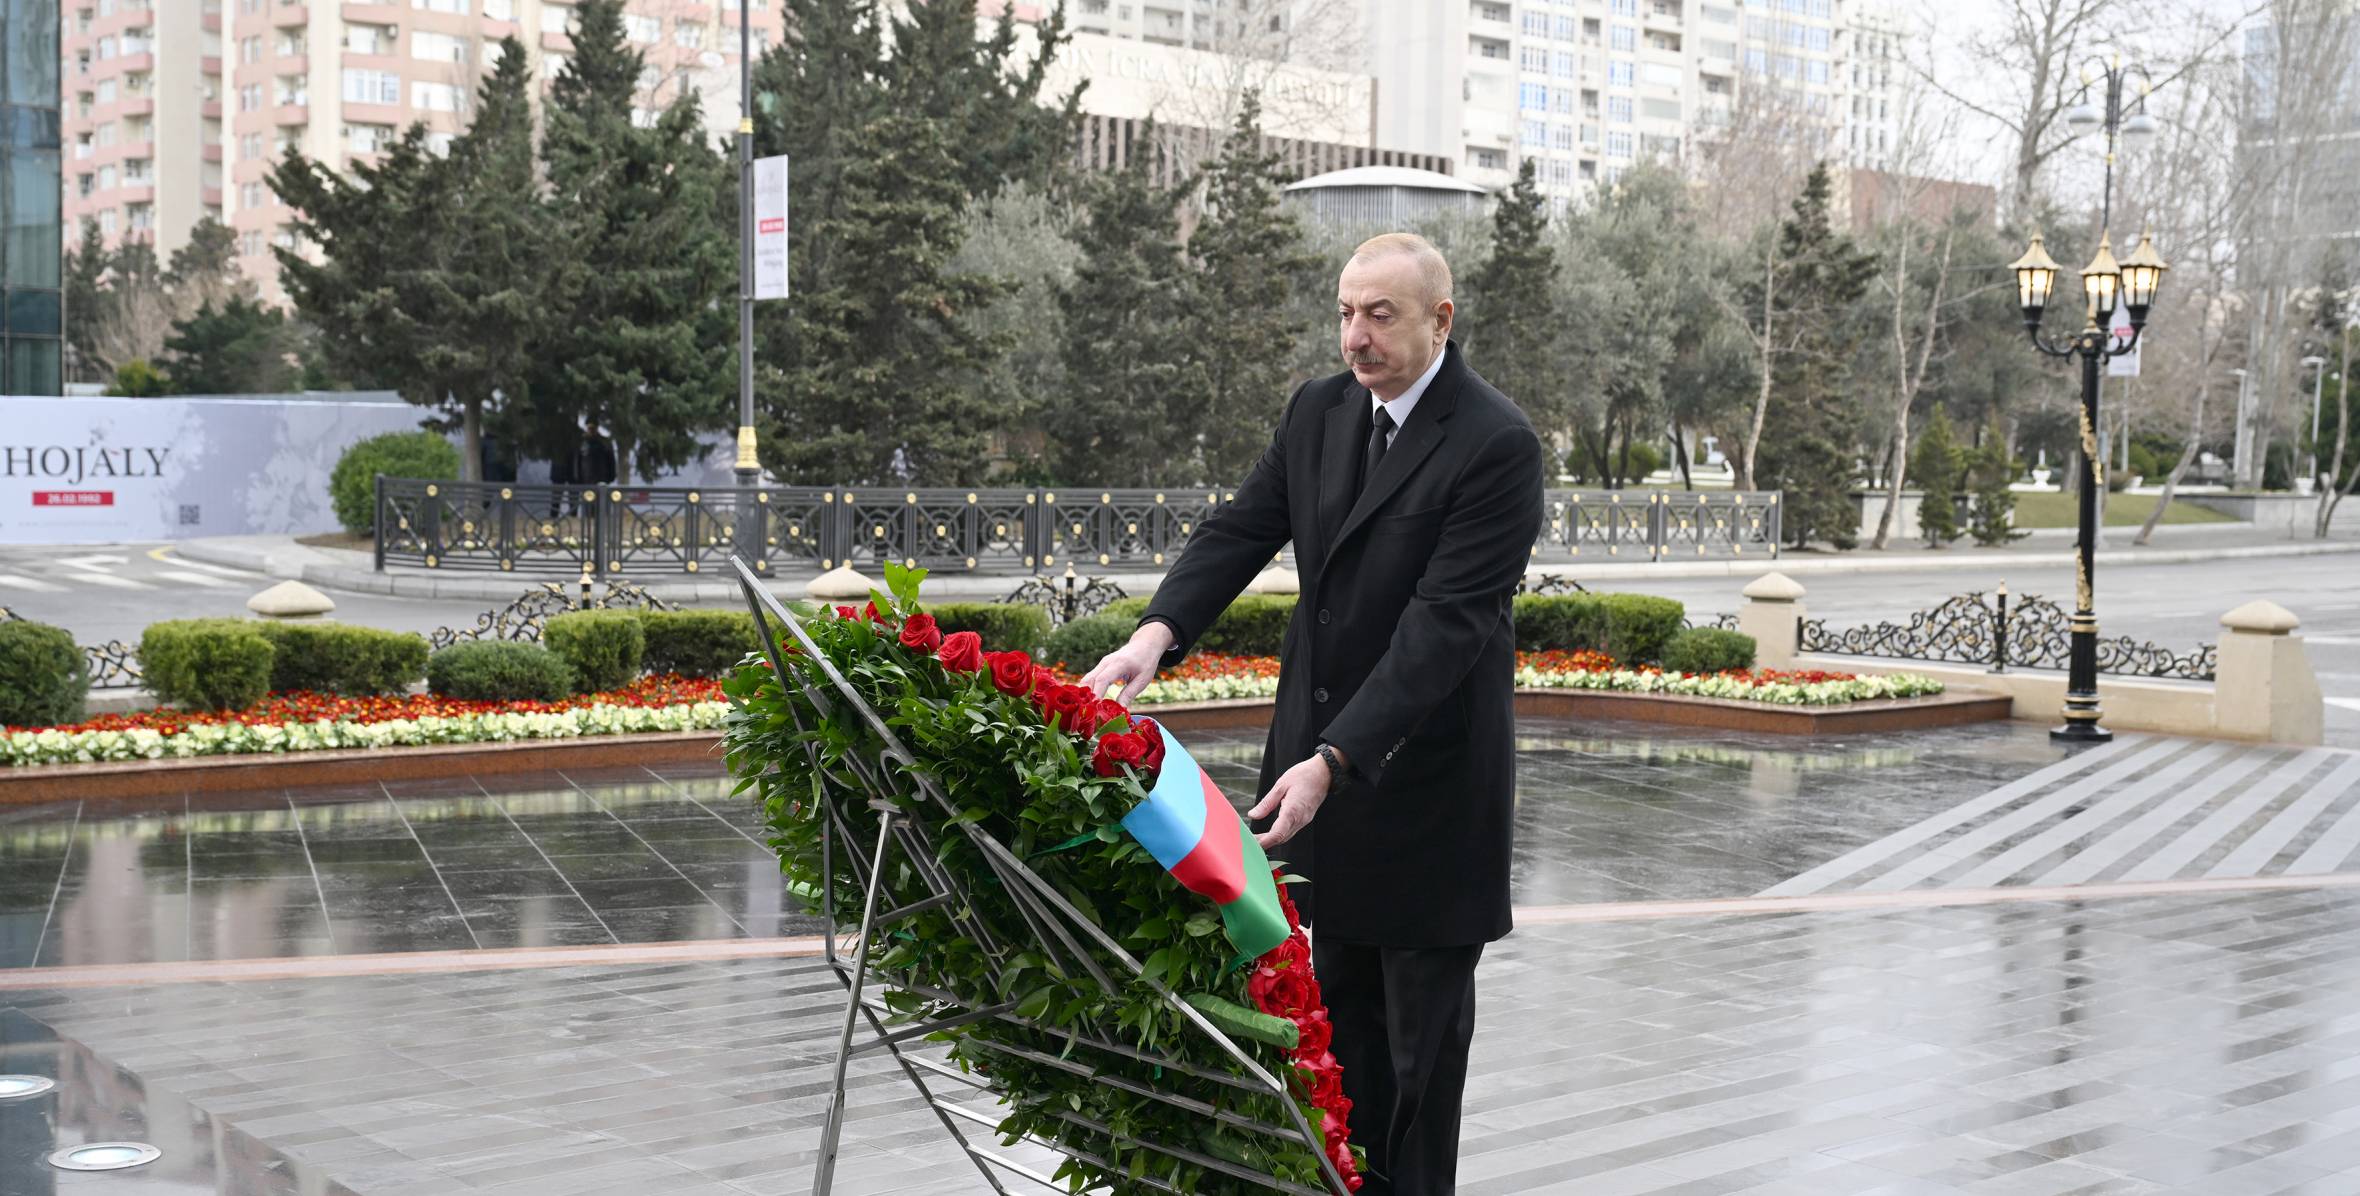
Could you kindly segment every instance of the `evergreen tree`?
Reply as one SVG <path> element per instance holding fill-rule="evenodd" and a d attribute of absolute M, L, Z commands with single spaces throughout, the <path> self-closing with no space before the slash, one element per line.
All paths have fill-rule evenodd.
<path fill-rule="evenodd" d="M 235 232 L 210 215 L 193 225 L 188 241 L 172 254 L 165 273 L 166 284 L 173 291 L 175 308 L 184 317 L 208 305 L 223 307 L 233 298 L 253 298 L 257 290 L 238 268 Z"/>
<path fill-rule="evenodd" d="M 173 391 L 182 394 L 260 394 L 284 392 L 298 384 L 298 372 L 289 359 L 291 340 L 283 313 L 253 300 L 232 296 L 220 307 L 205 301 L 194 314 L 176 323 L 166 343 L 167 356 L 164 363 Z"/>
<path fill-rule="evenodd" d="M 2005 436 L 1995 427 L 1986 433 L 1982 447 L 1965 454 L 1966 479 L 1972 491 L 1968 531 L 1979 545 L 1988 546 L 2001 545 L 2029 534 L 2011 527 L 2016 495 L 2009 485 L 2023 472 L 2023 464 L 2008 451 Z"/>
<path fill-rule="evenodd" d="M 1062 5 L 1033 27 L 1038 43 L 1020 73 L 1007 73 L 1005 64 L 1019 61 L 1014 5 L 1001 4 L 992 36 L 977 40 L 977 0 L 931 0 L 907 6 L 890 24 L 891 53 L 879 63 L 878 77 L 897 111 L 914 113 L 938 125 L 959 151 L 958 174 L 968 197 L 987 196 L 1012 179 L 1045 184 L 1070 153 L 1080 124 L 1079 89 L 1052 107 L 1041 103 L 1047 72 L 1058 52 L 1070 43 Z"/>
<path fill-rule="evenodd" d="M 1789 264 L 1783 285 L 1783 322 L 1795 348 L 1780 357 L 1776 367 L 1758 466 L 1763 485 L 1782 491 L 1782 528 L 1797 547 L 1819 538 L 1847 550 L 1858 542 L 1859 513 L 1851 494 L 1857 475 L 1859 416 L 1849 398 L 1849 369 L 1858 323 L 1844 319 L 1849 308 L 1860 300 L 1873 276 L 1876 260 L 1831 226 L 1830 213 L 1831 182 L 1824 163 L 1814 169 L 1778 233 L 1780 258 Z"/>
<path fill-rule="evenodd" d="M 1463 343 L 1482 376 L 1529 410 L 1540 413 L 1545 425 L 1562 429 L 1570 420 L 1562 395 L 1560 324 L 1555 291 L 1559 268 L 1549 236 L 1546 202 L 1538 189 L 1535 159 L 1525 158 L 1514 183 L 1495 203 L 1489 253 L 1471 280 L 1474 299 L 1463 312 Z"/>
<path fill-rule="evenodd" d="M 110 258 L 96 217 L 83 218 L 78 244 L 66 250 L 63 263 L 63 330 L 68 381 L 93 382 L 105 380 L 105 372 L 97 357 L 101 313 L 107 301 L 104 282 Z"/>
<path fill-rule="evenodd" d="M 1088 215 L 1076 238 L 1082 257 L 1060 301 L 1067 325 L 1063 359 L 1068 386 L 1048 413 L 1050 473 L 1062 483 L 1134 486 L 1170 484 L 1172 468 L 1186 463 L 1185 449 L 1202 427 L 1203 361 L 1189 341 L 1192 315 L 1198 307 L 1197 280 L 1178 244 L 1177 216 L 1178 190 L 1155 182 L 1165 153 L 1152 121 L 1122 168 L 1090 178 L 1084 185 Z"/>
<path fill-rule="evenodd" d="M 852 140 L 837 214 L 814 236 L 835 246 L 843 262 L 861 266 L 825 276 L 795 299 L 792 324 L 796 351 L 763 398 L 771 423 L 762 440 L 775 471 L 792 481 L 810 483 L 930 480 L 970 484 L 981 480 L 995 416 L 979 383 L 1003 348 L 1001 339 L 979 331 L 965 317 L 1005 289 L 995 280 L 951 270 L 962 230 L 962 199 L 955 163 L 940 127 L 917 116 L 897 113 L 876 118 Z"/>
<path fill-rule="evenodd" d="M 1286 398 L 1291 348 L 1298 332 L 1287 302 L 1290 281 L 1313 265 L 1295 218 L 1280 204 L 1278 155 L 1262 152 L 1259 94 L 1249 89 L 1221 154 L 1208 167 L 1205 216 L 1187 246 L 1200 267 L 1190 321 L 1194 330 L 1187 338 L 1201 356 L 1202 398 L 1198 406 L 1202 463 L 1195 476 L 1206 484 L 1232 484 L 1242 480 L 1268 441 L 1268 433 Z"/>
<path fill-rule="evenodd" d="M 351 181 L 293 151 L 270 176 L 273 190 L 299 214 L 293 224 L 299 236 L 320 246 L 319 262 L 286 247 L 274 250 L 298 315 L 321 330 L 330 371 L 386 381 L 409 401 L 439 414 L 434 425 L 463 431 L 462 477 L 480 480 L 487 412 L 497 416 L 499 399 L 522 399 L 540 323 L 564 318 L 544 309 L 539 283 L 549 259 L 532 139 L 530 75 L 522 45 L 511 36 L 500 41 L 497 66 L 479 87 L 469 128 L 442 159 L 428 149 L 423 125 L 414 125 L 373 164 L 358 165 Z"/>
<path fill-rule="evenodd" d="M 323 377 L 368 378 L 395 390 L 409 402 L 446 417 L 459 411 L 451 391 L 420 363 L 424 344 L 442 333 L 443 322 L 432 310 L 427 279 L 452 215 L 446 196 L 451 174 L 427 147 L 424 126 L 415 124 L 370 162 L 355 163 L 349 179 L 293 150 L 271 171 L 270 186 L 295 213 L 290 225 L 299 240 L 317 246 L 317 257 L 276 249 L 282 280 L 298 317 L 317 332 L 311 368 Z M 462 477 L 477 478 L 475 460 L 462 460 Z"/>
<path fill-rule="evenodd" d="M 1930 547 L 1942 547 L 1960 534 L 1956 510 L 1965 458 L 1955 440 L 1946 411 L 1937 405 L 1912 447 L 1908 478 L 1922 494 L 1919 512 L 1920 528 Z"/>
<path fill-rule="evenodd" d="M 519 441 L 555 461 L 575 456 L 584 427 L 608 430 L 624 478 L 679 466 L 697 454 L 699 435 L 734 423 L 734 389 L 726 381 L 735 321 L 736 250 L 718 214 L 730 183 L 720 158 L 704 144 L 696 96 L 683 97 L 646 129 L 633 125 L 632 102 L 643 60 L 625 41 L 621 0 L 587 0 L 579 7 L 572 54 L 549 88 L 543 149 L 548 185 L 548 235 L 565 250 L 547 260 L 541 288 L 553 319 L 537 343 L 528 404 L 518 404 L 510 419 Z"/>

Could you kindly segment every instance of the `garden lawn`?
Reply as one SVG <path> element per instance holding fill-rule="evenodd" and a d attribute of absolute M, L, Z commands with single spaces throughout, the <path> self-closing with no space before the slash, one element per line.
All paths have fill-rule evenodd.
<path fill-rule="evenodd" d="M 2018 492 L 2016 496 L 2015 516 L 2017 528 L 2068 528 L 2078 526 L 2077 496 L 2068 493 Z M 2134 494 L 2110 494 L 2104 505 L 2104 527 L 2137 527 L 2144 523 L 2160 495 Z M 2235 522 L 2232 516 L 2183 501 L 2174 501 L 2161 521 L 2165 524 L 2179 525 Z"/>

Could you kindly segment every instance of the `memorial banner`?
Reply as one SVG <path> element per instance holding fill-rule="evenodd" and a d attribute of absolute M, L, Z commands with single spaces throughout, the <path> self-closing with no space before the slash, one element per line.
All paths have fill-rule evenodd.
<path fill-rule="evenodd" d="M 422 412 L 408 403 L 297 398 L 66 398 L 0 397 L 0 544 L 72 544 L 147 541 L 212 535 L 317 533 L 338 530 L 327 488 L 335 463 L 347 445 L 383 432 L 416 430 Z"/>

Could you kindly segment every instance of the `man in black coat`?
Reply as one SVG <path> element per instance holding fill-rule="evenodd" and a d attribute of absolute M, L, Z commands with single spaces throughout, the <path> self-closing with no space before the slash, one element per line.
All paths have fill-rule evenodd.
<path fill-rule="evenodd" d="M 1280 684 L 1254 808 L 1259 841 L 1310 882 L 1293 890 L 1313 933 L 1314 963 L 1335 1028 L 1354 1140 L 1367 1150 L 1372 1176 L 1361 1196 L 1428 1196 L 1453 1190 L 1460 1114 L 1474 1013 L 1474 970 L 1484 945 L 1511 930 L 1509 883 L 1514 795 L 1512 598 L 1542 521 L 1543 451 L 1526 415 L 1467 366 L 1453 339 L 1450 270 L 1437 250 L 1417 236 L 1389 233 L 1362 244 L 1339 277 L 1337 318 L 1348 372 L 1303 383 L 1288 401 L 1272 441 L 1229 503 L 1200 525 L 1152 600 L 1133 638 L 1084 678 L 1096 693 L 1118 683 L 1126 701 L 1184 653 L 1286 543 L 1293 542 L 1302 592 L 1282 645 Z"/>

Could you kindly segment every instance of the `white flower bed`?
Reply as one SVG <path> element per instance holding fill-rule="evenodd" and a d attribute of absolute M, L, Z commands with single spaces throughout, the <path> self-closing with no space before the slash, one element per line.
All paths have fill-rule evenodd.
<path fill-rule="evenodd" d="M 14 766 L 406 746 L 572 738 L 604 735 L 720 729 L 730 706 L 724 700 L 659 707 L 597 705 L 553 713 L 492 713 L 363 723 L 335 720 L 257 726 L 235 723 L 197 724 L 171 736 L 146 729 L 72 732 L 55 730 L 10 732 L 0 740 L 0 766 Z"/>
<path fill-rule="evenodd" d="M 1625 670 L 1554 672 L 1525 667 L 1516 673 L 1519 686 L 1531 688 L 1560 688 L 1694 696 L 1787 705 L 1835 705 L 1861 701 L 1924 696 L 1943 692 L 1943 682 L 1922 675 L 1903 673 L 1814 682 L 1761 682 L 1725 675 L 1693 676 Z"/>

